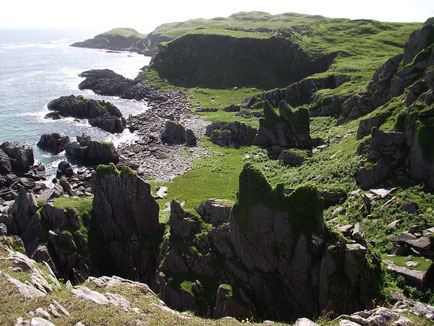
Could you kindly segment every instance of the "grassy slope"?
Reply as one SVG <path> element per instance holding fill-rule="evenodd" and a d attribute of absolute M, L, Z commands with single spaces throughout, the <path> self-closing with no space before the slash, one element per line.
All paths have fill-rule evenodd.
<path fill-rule="evenodd" d="M 308 77 L 312 78 L 326 76 L 332 74 L 344 74 L 350 76 L 350 81 L 333 90 L 327 89 L 320 90 L 316 95 L 334 94 L 347 96 L 356 93 L 368 84 L 377 68 L 391 57 L 401 53 L 410 33 L 422 25 L 418 23 L 385 23 L 369 20 L 332 19 L 300 15 L 289 16 L 281 15 L 269 15 L 265 13 L 245 13 L 227 18 L 221 18 L 210 20 L 194 20 L 183 23 L 166 24 L 159 27 L 154 33 L 161 33 L 172 38 L 178 37 L 186 33 L 219 33 L 226 28 L 243 30 L 243 34 L 252 29 L 260 28 L 288 30 L 296 33 L 304 47 L 311 55 L 321 53 L 340 52 L 328 71 Z M 284 167 L 277 161 L 269 160 L 264 150 L 254 146 L 238 149 L 225 149 L 205 143 L 212 151 L 209 157 L 197 161 L 191 171 L 174 179 L 173 183 L 169 184 L 169 199 L 175 198 L 180 201 L 186 201 L 186 208 L 190 210 L 200 202 L 211 197 L 234 200 L 238 185 L 238 174 L 246 161 L 251 161 L 262 170 L 273 186 L 283 182 L 287 188 L 294 188 L 307 182 L 313 182 L 323 189 L 334 190 L 343 190 L 349 194 L 358 188 L 353 179 L 362 158 L 356 152 L 358 144 L 364 140 L 356 140 L 356 131 L 360 120 L 365 117 L 337 126 L 335 118 L 327 117 L 311 118 L 311 137 L 320 137 L 328 141 L 328 146 L 323 150 L 305 154 L 308 158 L 300 167 Z M 360 210 L 364 200 L 360 197 L 349 195 L 345 203 L 326 209 L 323 215 L 331 226 L 360 222 L 363 230 L 368 238 L 376 241 L 378 252 L 385 254 L 391 251 L 391 244 L 388 240 L 389 236 L 403 231 L 416 224 L 423 230 L 434 225 L 432 205 L 434 195 L 423 186 L 410 181 L 399 185 L 398 190 L 392 195 L 379 201 L 370 211 Z M 220 90 L 197 88 L 182 88 L 191 98 L 191 102 L 206 108 L 222 108 L 230 104 L 238 104 L 244 98 L 260 90 L 254 89 L 230 89 Z M 381 129 L 391 130 L 399 113 L 403 108 L 403 98 L 396 98 L 368 115 L 375 116 L 382 112 L 393 112 Z M 253 126 L 258 127 L 258 119 L 236 117 L 234 113 L 228 113 L 221 110 L 211 113 L 198 113 L 206 120 L 240 121 Z M 153 78 L 150 83 L 155 87 L 171 88 L 170 84 L 160 79 L 156 71 L 148 71 L 141 76 L 145 81 L 149 73 Z M 405 200 L 413 200 L 418 204 L 420 215 L 412 215 L 402 211 L 401 206 Z M 387 224 L 397 219 L 401 219 L 401 224 L 393 230 L 386 228 Z M 382 206 L 395 195 L 395 201 L 384 207 Z M 342 210 L 336 214 L 335 209 L 342 205 Z M 390 186 L 386 183 L 377 186 Z"/>

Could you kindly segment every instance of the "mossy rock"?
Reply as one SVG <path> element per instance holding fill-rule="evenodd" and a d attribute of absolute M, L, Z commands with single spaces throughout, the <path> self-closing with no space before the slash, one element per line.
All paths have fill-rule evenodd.
<path fill-rule="evenodd" d="M 288 217 L 288 222 L 291 226 L 293 231 L 307 233 L 315 232 L 323 228 L 323 220 L 322 215 L 324 204 L 323 198 L 319 196 L 318 188 L 311 184 L 307 184 L 298 188 L 287 197 L 284 193 L 284 189 L 283 184 L 278 184 L 274 190 L 260 170 L 255 167 L 250 163 L 246 163 L 244 166 L 239 178 L 239 183 L 238 200 L 231 212 L 243 231 L 247 231 L 249 223 L 249 210 L 255 204 L 260 203 L 273 210 L 287 213 Z"/>

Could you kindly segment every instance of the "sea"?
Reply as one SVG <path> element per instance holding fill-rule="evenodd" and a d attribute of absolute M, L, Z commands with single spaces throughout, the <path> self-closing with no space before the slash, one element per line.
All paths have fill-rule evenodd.
<path fill-rule="evenodd" d="M 72 118 L 66 118 L 59 120 L 52 120 L 43 118 L 48 112 L 47 105 L 50 101 L 61 96 L 74 95 L 82 95 L 89 98 L 108 101 L 116 105 L 125 117 L 137 114 L 146 110 L 147 102 L 121 99 L 116 97 L 100 96 L 95 94 L 91 91 L 78 89 L 78 85 L 83 79 L 78 76 L 82 72 L 91 69 L 110 69 L 128 78 L 135 78 L 140 70 L 150 62 L 150 57 L 128 52 L 114 52 L 103 50 L 70 47 L 70 44 L 90 38 L 96 35 L 83 31 L 49 30 L 30 30 L 0 29 L 0 144 L 7 141 L 18 141 L 33 149 L 36 162 L 42 162 L 46 168 L 47 181 L 53 178 L 59 161 L 65 160 L 64 152 L 54 155 L 39 149 L 36 145 L 42 134 L 58 132 L 62 135 L 68 135 L 71 140 L 75 140 L 76 136 L 86 133 L 96 140 L 112 141 L 117 147 L 122 143 L 134 142 L 136 136 L 126 129 L 122 134 L 111 134 L 98 128 L 92 127 L 85 120 L 77 121 Z"/>

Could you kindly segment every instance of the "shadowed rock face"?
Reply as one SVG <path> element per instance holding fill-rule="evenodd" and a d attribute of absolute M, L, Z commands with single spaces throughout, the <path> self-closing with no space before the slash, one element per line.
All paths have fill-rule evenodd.
<path fill-rule="evenodd" d="M 291 148 L 309 148 L 311 145 L 311 139 L 309 134 L 310 124 L 308 111 L 305 109 L 292 110 L 286 101 L 281 101 L 279 108 L 279 116 L 274 110 L 270 104 L 266 101 L 264 108 L 264 118 L 260 120 L 260 127 L 253 143 L 256 145 L 266 148 L 280 148 L 280 150 Z"/>
<path fill-rule="evenodd" d="M 120 171 L 112 164 L 107 166 L 99 165 L 92 177 L 92 187 L 94 195 L 93 204 L 93 212 L 98 229 L 104 243 L 98 244 L 106 254 L 100 263 L 102 269 L 107 273 L 112 273 L 133 279 L 139 279 L 149 283 L 155 272 L 155 263 L 158 253 L 158 246 L 161 236 L 159 224 L 159 206 L 153 198 L 150 191 L 150 185 L 146 183 L 130 169 L 124 166 Z"/>
<path fill-rule="evenodd" d="M 263 39 L 246 37 L 235 37 L 224 35 L 187 34 L 159 48 L 152 60 L 150 66 L 158 71 L 160 75 L 174 83 L 187 84 L 206 87 L 228 87 L 239 86 L 267 89 L 282 87 L 299 80 L 316 72 L 324 71 L 329 67 L 334 57 L 333 53 L 315 60 L 309 57 L 295 41 L 288 38 L 272 37 Z"/>
<path fill-rule="evenodd" d="M 146 183 L 131 170 L 125 167 L 119 172 L 113 164 L 108 166 L 99 166 L 93 178 L 92 187 L 94 195 L 93 206 L 93 211 L 96 218 L 106 240 L 110 241 L 126 239 L 130 239 L 133 235 L 152 235 L 158 233 L 159 229 L 159 221 L 158 216 L 159 208 L 150 191 L 150 185 Z"/>

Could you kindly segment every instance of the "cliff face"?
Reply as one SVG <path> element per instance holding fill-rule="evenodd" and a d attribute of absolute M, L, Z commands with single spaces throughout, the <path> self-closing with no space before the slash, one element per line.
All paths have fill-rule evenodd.
<path fill-rule="evenodd" d="M 335 55 L 322 56 L 318 59 L 311 58 L 301 47 L 295 39 L 279 37 L 239 37 L 235 35 L 197 34 L 185 35 L 165 45 L 161 45 L 153 58 L 150 66 L 154 69 L 163 77 L 168 79 L 171 83 L 195 86 L 212 87 L 255 87 L 265 89 L 284 86 L 314 73 L 327 70 Z"/>

